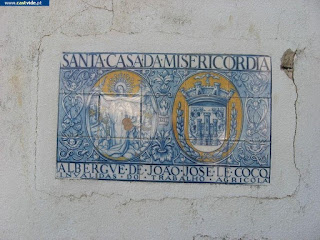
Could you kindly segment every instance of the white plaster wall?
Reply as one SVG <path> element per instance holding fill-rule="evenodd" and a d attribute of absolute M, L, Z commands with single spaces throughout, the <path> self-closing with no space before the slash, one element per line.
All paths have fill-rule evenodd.
<path fill-rule="evenodd" d="M 0 185 L 0 239 L 255 239 L 320 239 L 320 186 L 319 182 L 320 158 L 320 110 L 318 102 L 320 89 L 318 71 L 320 64 L 320 1 L 252 1 L 223 0 L 218 1 L 118 0 L 72 0 L 68 1 L 51 0 L 50 7 L 0 7 Z M 148 183 L 55 179 L 56 132 L 59 65 L 62 51 L 107 51 L 180 52 L 266 54 L 272 57 L 273 70 L 272 143 L 272 167 L 271 184 L 267 186 L 242 186 L 202 184 Z M 287 48 L 297 51 L 294 68 L 294 82 L 280 69 L 280 59 Z"/>

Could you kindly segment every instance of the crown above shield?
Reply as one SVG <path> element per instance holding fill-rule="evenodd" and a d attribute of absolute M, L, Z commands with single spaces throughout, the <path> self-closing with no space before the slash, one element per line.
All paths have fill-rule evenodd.
<path fill-rule="evenodd" d="M 235 91 L 231 89 L 230 91 L 224 89 L 220 87 L 221 83 L 215 82 L 214 81 L 213 86 L 208 85 L 203 87 L 201 82 L 195 82 L 193 88 L 190 88 L 186 90 L 183 88 L 180 90 L 183 95 L 185 98 L 189 106 L 193 105 L 200 102 L 209 104 L 212 103 L 224 106 L 226 106 L 231 98 Z"/>

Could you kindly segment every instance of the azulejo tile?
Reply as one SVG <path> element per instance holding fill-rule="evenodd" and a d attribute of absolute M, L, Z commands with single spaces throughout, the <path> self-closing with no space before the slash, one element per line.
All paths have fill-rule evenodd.
<path fill-rule="evenodd" d="M 247 98 L 232 98 L 231 102 L 235 103 L 240 102 L 242 107 L 241 111 L 237 111 L 236 114 L 241 115 L 242 122 L 241 124 L 242 128 L 238 130 L 239 134 L 241 131 L 241 135 L 238 140 L 244 141 L 248 141 L 253 142 L 253 141 L 262 142 L 271 141 L 271 98 L 253 97 L 249 97 Z"/>
<path fill-rule="evenodd" d="M 66 177 L 111 180 L 199 183 L 248 184 L 265 184 L 270 182 L 271 152 L 271 60 L 269 56 L 206 54 L 102 53 L 94 53 L 99 55 L 101 60 L 108 61 L 111 55 L 114 61 L 112 65 L 105 64 L 100 67 L 77 64 L 61 66 L 60 75 L 57 161 L 57 177 L 62 178 Z M 90 53 L 69 53 L 62 58 L 85 59 L 85 55 Z M 117 57 L 121 60 L 119 66 L 115 63 Z M 78 174 L 73 174 L 75 168 Z"/>
<path fill-rule="evenodd" d="M 90 129 L 86 128 L 93 125 L 99 121 L 100 101 L 100 95 L 96 94 L 89 94 L 73 92 L 66 92 L 64 93 L 59 93 L 59 103 L 58 126 L 58 136 L 67 137 L 86 137 L 90 136 Z"/>

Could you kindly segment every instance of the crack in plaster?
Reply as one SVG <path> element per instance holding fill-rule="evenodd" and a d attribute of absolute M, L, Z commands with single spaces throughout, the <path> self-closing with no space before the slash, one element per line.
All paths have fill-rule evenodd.
<path fill-rule="evenodd" d="M 111 9 L 110 9 L 106 7 L 101 7 L 93 5 L 83 0 L 80 0 L 84 3 L 93 8 L 106 10 L 107 11 L 112 13 L 111 24 L 109 32 L 113 31 L 117 31 L 117 30 L 113 28 L 114 22 L 114 15 L 115 17 L 114 10 L 114 0 L 111 1 Z M 92 35 L 96 36 L 105 34 L 106 33 L 103 33 L 99 34 L 76 34 L 77 37 L 90 36 Z"/>
<path fill-rule="evenodd" d="M 105 7 L 101 7 L 95 6 L 83 0 L 81 0 L 81 1 L 89 6 L 85 9 L 69 18 L 67 21 L 56 29 L 57 30 L 66 24 L 76 16 L 86 11 L 91 8 L 100 9 L 105 10 L 112 13 L 110 28 L 108 31 L 100 33 L 88 34 L 81 34 L 77 33 L 74 35 L 70 34 L 72 35 L 65 34 L 64 32 L 60 31 L 61 34 L 70 37 L 70 36 L 77 37 L 95 36 L 103 35 L 107 33 L 107 32 L 111 32 L 112 30 L 116 30 L 113 28 L 114 20 L 114 7 L 113 0 L 111 1 L 112 7 L 112 9 L 109 9 Z"/>
<path fill-rule="evenodd" d="M 90 7 L 91 6 L 87 7 L 84 9 L 76 13 L 67 19 L 64 23 L 60 25 L 56 28 L 50 33 L 46 35 L 43 36 L 47 36 L 47 37 L 53 35 L 56 31 L 60 29 L 67 24 L 74 18 L 80 14 L 90 9 Z M 40 39 L 42 40 L 43 37 Z"/>
<path fill-rule="evenodd" d="M 193 236 L 192 239 L 195 240 L 199 239 L 203 239 L 210 240 L 217 239 L 219 238 L 214 238 L 211 236 L 209 235 L 197 234 Z M 225 238 L 220 238 L 223 239 Z"/>
<path fill-rule="evenodd" d="M 294 103 L 295 115 L 295 128 L 293 140 L 293 160 L 295 167 L 298 172 L 299 176 L 299 182 L 296 188 L 294 193 L 297 193 L 300 187 L 301 179 L 301 172 L 299 168 L 297 167 L 296 160 L 296 144 L 297 130 L 298 120 L 297 105 L 299 97 L 298 88 L 295 81 L 294 76 L 294 69 L 293 67 L 292 81 L 294 85 L 296 94 L 296 98 Z M 298 51 L 295 51 L 295 57 L 297 52 Z"/>
<path fill-rule="evenodd" d="M 34 172 L 35 190 L 37 190 L 37 185 L 36 187 L 37 180 L 36 182 L 37 164 L 37 150 L 38 130 L 38 126 L 39 116 L 38 112 L 39 98 L 39 81 L 40 83 L 39 75 L 41 51 L 41 47 L 43 39 L 46 37 L 51 36 L 49 35 L 43 35 L 40 39 L 39 44 L 37 50 L 38 51 L 37 62 L 36 67 L 37 65 L 37 71 L 36 76 L 37 74 L 36 92 L 36 114 L 35 139 L 35 143 L 34 141 L 35 147 L 35 161 Z"/>
<path fill-rule="evenodd" d="M 304 51 L 305 47 L 302 51 L 297 49 L 294 51 L 290 50 L 292 49 L 287 49 L 284 53 L 281 59 L 281 64 L 279 69 L 284 70 L 287 75 L 292 81 L 295 90 L 296 96 L 294 103 L 295 119 L 295 127 L 293 139 L 293 160 L 296 171 L 297 170 L 299 177 L 298 184 L 293 193 L 291 197 L 295 196 L 298 192 L 300 188 L 301 182 L 301 171 L 298 167 L 296 161 L 296 141 L 297 135 L 298 117 L 297 106 L 299 98 L 298 87 L 295 81 L 294 74 L 294 63 L 297 56 L 300 52 Z"/>
<path fill-rule="evenodd" d="M 227 235 L 220 236 L 218 237 L 214 237 L 211 235 L 203 234 L 199 233 L 195 235 L 193 235 L 192 240 L 236 240 L 249 239 L 253 239 L 268 240 L 268 238 L 262 237 L 256 238 L 252 238 L 248 236 L 248 234 L 243 235 L 239 237 L 230 237 L 227 233 Z"/>
<path fill-rule="evenodd" d="M 113 13 L 113 0 L 112 0 L 111 4 L 112 2 L 112 9 L 110 9 L 106 7 L 101 7 L 93 5 L 87 2 L 88 1 L 81 0 L 82 2 L 93 8 L 106 10 Z"/>
<path fill-rule="evenodd" d="M 37 153 L 38 129 L 39 111 L 38 113 L 39 97 L 39 85 L 40 79 L 39 75 L 40 61 L 42 51 L 41 50 L 41 46 L 44 38 L 49 37 L 55 33 L 56 33 L 56 31 L 60 29 L 78 15 L 90 9 L 90 7 L 95 8 L 100 8 L 91 5 L 87 3 L 89 6 L 79 12 L 76 13 L 70 17 L 62 24 L 57 27 L 50 32 L 50 33 L 42 35 L 40 38 L 37 50 L 38 54 L 36 68 L 37 66 L 37 77 L 36 92 L 37 96 L 36 101 L 36 114 L 35 139 L 34 143 L 35 145 L 35 160 L 34 175 L 35 187 L 36 191 L 41 191 L 37 189 L 36 181 L 37 163 Z M 102 8 L 108 11 L 112 11 L 113 14 L 113 10 Z M 114 14 L 112 17 L 112 24 L 113 22 L 113 18 Z M 113 6 L 113 0 L 112 2 L 112 8 Z M 86 3 L 85 1 L 82 2 Z"/>
<path fill-rule="evenodd" d="M 36 191 L 46 194 L 54 198 L 59 199 L 65 198 L 71 201 L 75 199 L 79 200 L 89 198 L 95 195 L 107 198 L 111 198 L 116 197 L 124 198 L 125 201 L 120 204 L 122 206 L 126 206 L 131 204 L 151 202 L 162 202 L 168 200 L 175 200 L 191 202 L 198 201 L 214 200 L 215 201 L 224 201 L 228 199 L 230 200 L 241 199 L 261 200 L 260 201 L 266 200 L 270 201 L 271 200 L 278 201 L 276 200 L 281 200 L 292 197 L 294 195 L 287 195 L 283 197 L 264 197 L 242 196 L 208 196 L 200 198 L 175 197 L 170 197 L 168 196 L 160 198 L 142 198 L 140 199 L 128 198 L 123 194 L 116 193 L 106 194 L 93 191 L 89 193 L 75 194 L 61 194 L 57 195 L 53 193 L 48 192 L 44 190 L 36 189 Z"/>

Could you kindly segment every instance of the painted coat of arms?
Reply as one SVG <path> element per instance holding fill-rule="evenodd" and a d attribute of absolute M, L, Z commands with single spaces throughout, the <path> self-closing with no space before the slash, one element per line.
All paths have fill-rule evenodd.
<path fill-rule="evenodd" d="M 271 60 L 269 56 L 249 55 L 198 54 L 123 53 L 63 53 L 60 72 L 59 106 L 57 152 L 57 178 L 66 178 L 168 182 L 244 184 L 265 184 L 270 182 L 271 150 Z"/>

